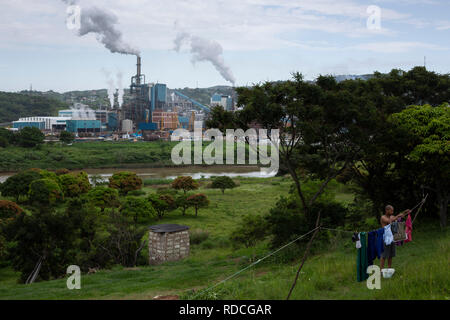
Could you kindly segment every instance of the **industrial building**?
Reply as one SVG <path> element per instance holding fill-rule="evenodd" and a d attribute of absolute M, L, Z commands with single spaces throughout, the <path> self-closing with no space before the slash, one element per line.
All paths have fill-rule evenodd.
<path fill-rule="evenodd" d="M 225 110 L 230 111 L 232 111 L 234 108 L 234 104 L 233 99 L 231 96 L 225 95 L 221 95 L 217 93 L 215 93 L 211 98 L 210 106 L 222 106 Z"/>
<path fill-rule="evenodd" d="M 17 121 L 13 121 L 13 128 L 21 130 L 25 127 L 34 127 L 38 128 L 43 131 L 62 131 L 66 129 L 66 121 L 72 119 L 69 117 L 29 117 L 27 118 L 21 118 Z"/>
<path fill-rule="evenodd" d="M 79 119 L 77 120 L 67 120 L 66 130 L 73 133 L 77 134 L 82 133 L 100 133 L 101 131 L 101 123 L 99 120 Z"/>

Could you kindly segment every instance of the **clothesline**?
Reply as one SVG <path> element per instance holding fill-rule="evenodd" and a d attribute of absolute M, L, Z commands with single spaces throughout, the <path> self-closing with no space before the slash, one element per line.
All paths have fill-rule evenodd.
<path fill-rule="evenodd" d="M 420 202 L 411 209 L 410 208 L 410 213 L 407 214 L 411 214 L 416 208 L 420 207 L 417 212 L 412 222 L 413 224 L 415 220 L 422 207 L 426 201 L 428 197 L 428 193 Z M 323 229 L 335 231 L 350 233 L 354 234 L 355 233 L 360 233 L 360 231 L 352 231 L 337 229 L 328 228 L 324 227 L 320 227 Z"/>

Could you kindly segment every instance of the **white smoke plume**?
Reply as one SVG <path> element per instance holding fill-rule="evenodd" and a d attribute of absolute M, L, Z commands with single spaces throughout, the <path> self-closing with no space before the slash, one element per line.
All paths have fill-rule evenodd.
<path fill-rule="evenodd" d="M 117 83 L 118 93 L 119 107 L 122 107 L 124 99 L 124 95 L 123 78 L 123 74 L 120 70 L 117 74 Z"/>
<path fill-rule="evenodd" d="M 216 69 L 221 75 L 224 79 L 230 82 L 234 85 L 236 80 L 232 72 L 230 67 L 226 65 L 223 56 L 223 48 L 217 41 L 205 39 L 185 32 L 180 32 L 177 36 L 174 41 L 174 50 L 178 52 L 180 51 L 183 44 L 190 44 L 190 51 L 192 55 L 192 63 L 195 64 L 196 62 L 207 61 L 211 62 Z"/>
<path fill-rule="evenodd" d="M 113 13 L 93 6 L 93 7 L 82 8 L 80 22 L 80 28 L 78 31 L 79 36 L 84 36 L 91 33 L 95 34 L 98 41 L 102 43 L 105 47 L 113 53 L 130 54 L 139 56 L 140 52 L 138 49 L 134 48 L 125 42 L 121 31 L 116 28 L 117 24 L 119 24 L 119 18 Z M 72 5 L 77 4 L 78 0 L 62 0 L 65 4 Z"/>
<path fill-rule="evenodd" d="M 115 86 L 114 81 L 109 71 L 103 68 L 101 70 L 106 79 L 106 82 L 108 86 L 108 97 L 110 101 L 110 107 L 113 108 L 114 104 L 114 100 Z"/>

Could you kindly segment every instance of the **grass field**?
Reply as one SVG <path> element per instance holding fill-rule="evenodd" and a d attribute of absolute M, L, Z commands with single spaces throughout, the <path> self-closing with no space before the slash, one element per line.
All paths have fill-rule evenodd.
<path fill-rule="evenodd" d="M 56 170 L 57 169 L 66 168 L 72 170 L 76 169 L 99 168 L 112 168 L 119 167 L 123 168 L 144 167 L 160 167 L 171 165 L 171 149 L 177 143 L 167 142 L 154 142 L 150 143 L 144 142 L 135 143 L 125 142 L 87 142 L 83 143 L 75 143 L 70 146 L 57 143 L 53 144 L 45 144 L 37 149 L 28 149 L 17 147 L 0 148 L 0 172 L 17 171 L 22 169 L 35 168 Z"/>
<path fill-rule="evenodd" d="M 278 177 L 269 179 L 241 178 L 239 187 L 222 194 L 220 190 L 206 189 L 204 181 L 200 192 L 207 194 L 211 202 L 210 207 L 199 211 L 199 216 L 195 219 L 192 208 L 184 218 L 179 212 L 170 213 L 161 223 L 176 223 L 189 225 L 191 230 L 201 229 L 209 233 L 208 239 L 197 245 L 192 245 L 190 258 L 157 266 L 143 266 L 129 269 L 118 267 L 108 270 L 102 270 L 95 274 L 82 276 L 82 289 L 70 291 L 66 287 L 66 279 L 62 279 L 28 285 L 17 284 L 18 275 L 9 268 L 0 269 L 0 299 L 151 299 L 157 295 L 178 295 L 182 298 L 231 299 L 285 299 L 294 277 L 303 252 L 298 251 L 296 261 L 286 262 L 285 257 L 293 247 L 287 248 L 234 278 L 206 293 L 196 296 L 203 290 L 245 267 L 270 252 L 267 243 L 263 242 L 252 248 L 233 249 L 228 240 L 235 227 L 239 224 L 241 216 L 248 213 L 265 214 L 276 202 L 279 196 L 287 194 L 290 184 L 290 179 Z M 291 299 L 450 299 L 449 263 L 450 259 L 450 239 L 448 230 L 442 231 L 432 226 L 416 224 L 413 234 L 413 242 L 398 248 L 394 264 L 396 272 L 392 279 L 382 279 L 382 290 L 368 290 L 365 282 L 356 283 L 356 250 L 348 234 L 333 233 L 333 237 L 329 244 L 314 248 L 313 254 L 304 266 Z M 348 202 L 352 200 L 352 195 L 346 192 L 345 188 L 339 188 L 335 196 L 338 201 Z M 145 187 L 146 193 L 155 192 L 153 187 Z"/>

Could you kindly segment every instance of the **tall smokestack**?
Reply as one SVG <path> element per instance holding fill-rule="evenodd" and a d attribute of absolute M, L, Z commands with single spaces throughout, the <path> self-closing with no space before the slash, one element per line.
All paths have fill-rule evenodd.
<path fill-rule="evenodd" d="M 137 84 L 142 84 L 140 83 L 141 73 L 141 57 L 139 56 L 137 56 Z"/>

